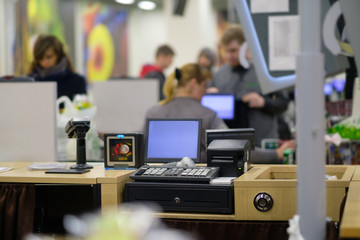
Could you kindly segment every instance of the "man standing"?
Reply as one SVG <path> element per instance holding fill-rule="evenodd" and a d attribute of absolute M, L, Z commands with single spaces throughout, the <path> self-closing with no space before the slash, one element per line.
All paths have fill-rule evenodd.
<path fill-rule="evenodd" d="M 284 95 L 279 92 L 266 95 L 262 94 L 255 70 L 252 65 L 247 69 L 240 65 L 239 54 L 241 45 L 246 41 L 241 26 L 237 25 L 232 25 L 224 33 L 221 39 L 221 44 L 224 50 L 226 63 L 215 73 L 211 82 L 208 92 L 234 93 L 237 100 L 237 105 L 245 105 L 246 107 L 238 108 L 237 117 L 237 121 L 246 122 L 246 126 L 232 126 L 235 127 L 250 127 L 255 129 L 255 142 L 256 146 L 261 146 L 261 140 L 265 138 L 278 138 L 278 131 L 276 115 L 286 110 L 288 101 Z"/>
<path fill-rule="evenodd" d="M 174 50 L 169 46 L 167 45 L 162 45 L 157 48 L 157 49 L 155 57 L 155 63 L 153 64 L 147 64 L 143 65 L 139 77 L 144 78 L 154 78 L 159 79 L 159 85 L 160 89 L 159 94 L 159 98 L 160 100 L 164 99 L 163 91 L 162 91 L 164 83 L 166 78 L 163 72 L 165 69 L 169 67 L 172 63 L 173 58 L 175 54 Z"/>

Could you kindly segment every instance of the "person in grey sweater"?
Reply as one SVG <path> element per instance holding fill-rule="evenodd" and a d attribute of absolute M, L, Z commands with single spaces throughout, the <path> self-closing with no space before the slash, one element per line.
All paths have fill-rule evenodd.
<path fill-rule="evenodd" d="M 180 69 L 176 69 L 167 79 L 164 85 L 164 91 L 165 99 L 158 104 L 150 108 L 146 113 L 145 118 L 198 118 L 202 119 L 202 132 L 201 155 L 201 162 L 206 163 L 207 161 L 206 157 L 205 134 L 205 129 L 226 129 L 227 127 L 223 120 L 219 118 L 214 111 L 201 105 L 201 99 L 205 93 L 208 81 L 211 77 L 211 74 L 208 70 L 200 68 L 199 64 L 186 64 Z M 257 149 L 251 153 L 251 161 L 254 163 L 280 163 L 285 145 L 284 147 L 277 150 L 267 150 L 265 151 Z"/>
<path fill-rule="evenodd" d="M 233 25 L 226 29 L 221 39 L 221 43 L 224 50 L 226 63 L 214 74 L 209 86 L 208 92 L 214 92 L 231 93 L 235 94 L 237 101 L 247 105 L 247 110 L 239 114 L 242 118 L 246 117 L 248 126 L 241 126 L 254 128 L 256 132 L 255 139 L 255 146 L 261 146 L 261 140 L 265 138 L 278 138 L 278 129 L 276 115 L 284 112 L 287 108 L 288 100 L 282 92 L 278 92 L 266 95 L 262 94 L 261 90 L 254 67 L 250 64 L 249 69 L 245 68 L 240 64 L 239 57 L 240 49 L 245 40 L 241 26 L 237 25 Z"/>
<path fill-rule="evenodd" d="M 201 162 L 206 162 L 205 132 L 206 129 L 214 129 L 227 128 L 222 119 L 220 119 L 214 111 L 201 105 L 201 97 L 205 94 L 208 81 L 211 77 L 209 70 L 203 69 L 197 64 L 186 64 L 180 69 L 176 69 L 176 71 L 169 76 L 165 82 L 163 90 L 164 90 L 165 99 L 158 105 L 154 106 L 147 111 L 146 118 L 198 118 L 202 119 L 202 132 L 201 155 Z"/>

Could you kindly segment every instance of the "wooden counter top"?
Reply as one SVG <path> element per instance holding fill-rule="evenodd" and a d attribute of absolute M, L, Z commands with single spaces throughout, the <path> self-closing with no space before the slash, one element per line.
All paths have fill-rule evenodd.
<path fill-rule="evenodd" d="M 30 162 L 15 162 L 11 163 L 7 162 L 1 162 L 0 167 L 13 167 L 13 169 L 5 172 L 0 172 L 0 182 L 33 183 L 58 183 L 81 184 L 111 183 L 118 183 L 126 180 L 133 171 L 131 170 L 105 170 L 103 163 L 87 163 L 95 167 L 88 172 L 81 174 L 46 174 L 44 170 L 28 170 L 28 166 L 34 163 Z M 68 163 L 68 167 L 74 164 L 73 161 L 72 163 Z"/>
<path fill-rule="evenodd" d="M 356 181 L 352 181 L 349 188 L 346 202 L 344 210 L 343 215 L 342 221 L 340 227 L 340 237 L 343 238 L 359 238 L 360 236 L 360 182 Z"/>
<path fill-rule="evenodd" d="M 357 166 L 354 173 L 352 180 L 353 181 L 360 181 L 360 166 Z"/>

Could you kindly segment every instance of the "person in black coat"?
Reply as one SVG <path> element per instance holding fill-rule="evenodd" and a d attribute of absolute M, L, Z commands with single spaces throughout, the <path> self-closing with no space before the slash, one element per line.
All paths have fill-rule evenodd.
<path fill-rule="evenodd" d="M 53 81 L 57 82 L 57 97 L 68 96 L 72 100 L 75 94 L 87 94 L 87 84 L 86 79 L 75 72 L 71 61 L 68 55 L 65 53 L 63 45 L 55 36 L 49 35 L 40 35 L 36 40 L 33 51 L 34 59 L 30 66 L 29 75 L 35 79 L 35 81 Z"/>

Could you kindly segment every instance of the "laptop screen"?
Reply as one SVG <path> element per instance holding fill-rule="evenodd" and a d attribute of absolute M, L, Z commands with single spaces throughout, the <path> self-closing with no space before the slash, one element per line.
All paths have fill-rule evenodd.
<path fill-rule="evenodd" d="M 146 139 L 145 162 L 159 162 L 159 163 L 180 161 L 184 156 L 189 157 L 196 162 L 200 162 L 200 153 L 201 131 L 201 119 L 147 119 L 146 128 Z"/>
<path fill-rule="evenodd" d="M 222 119 L 226 120 L 230 120 L 234 119 L 235 98 L 233 94 L 207 94 L 202 97 L 201 103 L 202 105 L 211 109 L 216 112 L 218 116 Z"/>

